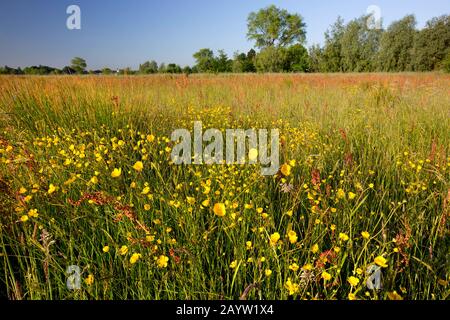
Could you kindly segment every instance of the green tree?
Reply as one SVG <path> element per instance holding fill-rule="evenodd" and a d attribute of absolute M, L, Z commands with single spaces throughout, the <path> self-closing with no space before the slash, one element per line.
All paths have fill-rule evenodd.
<path fill-rule="evenodd" d="M 76 73 L 81 74 L 85 73 L 86 71 L 87 64 L 85 60 L 84 59 L 79 57 L 76 57 L 71 60 L 71 66 L 70 66 Z"/>
<path fill-rule="evenodd" d="M 158 71 L 158 65 L 156 61 L 152 60 L 153 61 L 147 61 L 142 64 L 139 65 L 139 73 L 144 74 L 150 74 L 157 73 Z"/>
<path fill-rule="evenodd" d="M 197 52 L 193 54 L 194 59 L 195 57 L 196 63 L 196 68 L 200 73 L 207 72 L 215 72 L 216 70 L 216 60 L 214 56 L 214 52 L 210 49 L 206 48 L 202 48 L 204 49 L 201 49 Z"/>
<path fill-rule="evenodd" d="M 271 46 L 261 50 L 256 56 L 255 62 L 256 68 L 258 72 L 281 72 L 284 70 L 286 54 L 286 49 L 282 47 L 277 47 Z"/>
<path fill-rule="evenodd" d="M 338 72 L 342 71 L 342 39 L 345 32 L 345 28 L 344 21 L 341 17 L 338 17 L 336 22 L 326 31 L 325 36 L 325 45 L 321 55 L 320 65 L 318 67 L 321 72 Z M 318 54 L 318 51 L 314 52 Z"/>
<path fill-rule="evenodd" d="M 309 57 L 308 52 L 306 48 L 300 44 L 296 44 L 287 48 L 286 51 L 284 63 L 284 71 L 289 72 L 309 72 Z"/>
<path fill-rule="evenodd" d="M 383 34 L 380 43 L 380 49 L 377 61 L 378 67 L 377 69 L 381 71 L 408 71 L 413 69 L 413 57 L 414 41 L 416 37 L 416 19 L 414 15 L 409 15 L 400 20 L 393 22 Z"/>
<path fill-rule="evenodd" d="M 189 75 L 192 73 L 193 73 L 192 68 L 189 66 L 185 66 L 182 70 L 183 73 L 188 76 Z"/>
<path fill-rule="evenodd" d="M 443 67 L 445 72 L 450 73 L 450 52 L 449 52 L 443 62 Z"/>
<path fill-rule="evenodd" d="M 376 70 L 376 57 L 379 50 L 379 46 L 382 33 L 382 30 L 370 29 L 367 26 L 367 20 L 370 16 L 363 16 L 349 22 L 346 27 L 341 39 L 341 70 L 345 72 L 371 72 Z"/>
<path fill-rule="evenodd" d="M 220 72 L 222 73 L 227 72 L 231 72 L 232 70 L 232 65 L 233 61 L 230 59 L 228 57 L 224 50 L 219 50 L 218 53 L 219 54 L 217 58 L 216 59 L 216 64 L 215 62 L 216 68 L 215 72 Z"/>
<path fill-rule="evenodd" d="M 235 52 L 234 57 L 232 64 L 232 71 L 236 73 L 241 73 L 256 72 L 255 61 L 256 53 L 254 49 L 250 49 L 247 54 L 243 53 Z"/>
<path fill-rule="evenodd" d="M 312 45 L 309 49 L 309 68 L 310 72 L 324 72 L 326 71 L 324 66 L 323 49 L 319 46 L 321 45 L 314 44 L 316 45 Z"/>
<path fill-rule="evenodd" d="M 450 15 L 444 15 L 440 17 L 434 18 L 427 22 L 426 27 L 417 34 L 414 47 L 414 68 L 418 71 L 430 71 L 438 69 L 442 67 L 442 63 L 444 59 L 450 51 Z"/>
<path fill-rule="evenodd" d="M 112 74 L 112 70 L 109 68 L 103 68 L 101 72 L 103 73 L 101 74 L 108 75 Z"/>
<path fill-rule="evenodd" d="M 178 65 L 174 63 L 169 63 L 171 64 L 168 64 L 166 69 L 165 72 L 168 73 L 173 73 L 171 74 L 177 73 L 181 73 L 182 71 L 181 67 Z"/>
<path fill-rule="evenodd" d="M 283 47 L 294 43 L 295 42 L 304 43 L 306 36 L 306 25 L 300 15 L 296 14 L 292 14 L 285 10 L 272 5 L 255 12 L 250 13 L 248 17 L 248 31 L 247 36 L 249 40 L 254 40 L 258 48 L 262 49 L 274 46 L 277 47 Z"/>

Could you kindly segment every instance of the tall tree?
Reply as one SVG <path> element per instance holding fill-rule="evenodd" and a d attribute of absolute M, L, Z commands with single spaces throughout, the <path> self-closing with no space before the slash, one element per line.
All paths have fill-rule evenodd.
<path fill-rule="evenodd" d="M 76 57 L 71 60 L 71 68 L 77 72 L 75 73 L 82 74 L 86 72 L 87 63 L 84 59 L 79 57 Z"/>
<path fill-rule="evenodd" d="M 309 48 L 309 66 L 310 72 L 320 72 L 325 71 L 323 53 L 323 49 L 317 44 L 313 45 Z"/>
<path fill-rule="evenodd" d="M 195 53 L 194 54 L 193 56 L 196 60 L 196 65 L 198 72 L 202 73 L 203 72 L 215 72 L 216 68 L 216 61 L 214 56 L 214 52 L 210 49 L 206 48 L 204 48 Z"/>
<path fill-rule="evenodd" d="M 309 71 L 309 57 L 308 52 L 306 48 L 300 44 L 296 44 L 287 48 L 286 51 L 283 70 L 287 72 L 305 72 Z"/>
<path fill-rule="evenodd" d="M 273 46 L 279 47 L 283 47 L 297 42 L 301 44 L 305 42 L 306 34 L 306 25 L 300 15 L 290 13 L 286 10 L 277 8 L 274 4 L 256 12 L 250 13 L 248 17 L 248 31 L 247 36 L 249 40 L 253 40 L 256 42 L 256 46 L 261 49 Z"/>
<path fill-rule="evenodd" d="M 320 67 L 320 72 L 338 72 L 342 71 L 342 40 L 345 30 L 344 20 L 340 17 L 338 17 L 336 22 L 326 31 L 325 36 L 325 45 L 322 54 L 322 63 Z"/>
<path fill-rule="evenodd" d="M 414 15 L 409 15 L 398 21 L 393 22 L 383 34 L 380 43 L 380 50 L 378 54 L 378 70 L 383 71 L 409 71 L 413 69 L 413 53 L 414 43 L 416 36 L 416 19 Z"/>
<path fill-rule="evenodd" d="M 429 71 L 438 69 L 442 67 L 442 62 L 450 51 L 450 15 L 443 15 L 443 16 L 435 18 L 427 22 L 426 27 L 419 32 L 416 37 L 414 49 L 414 66 L 416 71 Z"/>
<path fill-rule="evenodd" d="M 228 58 L 227 54 L 223 51 L 225 50 L 219 50 L 218 53 L 219 54 L 217 58 L 216 59 L 216 72 L 223 72 L 221 73 L 227 72 L 231 72 L 232 70 L 232 60 Z"/>
<path fill-rule="evenodd" d="M 363 16 L 349 22 L 345 28 L 345 30 L 341 40 L 341 54 L 342 58 L 341 67 L 342 71 L 347 72 L 371 72 L 376 70 L 376 58 L 379 48 L 380 39 L 382 34 L 382 30 L 374 29 L 369 29 L 367 25 L 367 20 L 370 16 Z"/>

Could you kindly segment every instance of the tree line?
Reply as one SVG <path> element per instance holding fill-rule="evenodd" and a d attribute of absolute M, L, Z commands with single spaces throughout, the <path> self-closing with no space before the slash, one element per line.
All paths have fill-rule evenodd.
<path fill-rule="evenodd" d="M 71 60 L 71 65 L 60 69 L 40 65 L 17 69 L 8 67 L 0 68 L 0 74 L 34 74 L 38 75 L 57 74 L 119 74 L 194 73 L 228 73 L 273 72 L 390 72 L 450 70 L 450 15 L 444 15 L 430 19 L 422 30 L 418 30 L 415 15 L 408 15 L 401 19 L 393 22 L 385 29 L 371 27 L 369 15 L 365 15 L 345 23 L 339 16 L 325 33 L 325 41 L 323 46 L 313 45 L 309 48 L 305 48 L 306 36 L 306 25 L 302 16 L 271 5 L 256 12 L 250 13 L 247 20 L 248 31 L 247 38 L 255 43 L 255 48 L 245 53 L 235 52 L 231 58 L 221 49 L 216 54 L 210 48 L 204 48 L 193 54 L 195 65 L 182 67 L 175 63 L 159 64 L 155 60 L 143 62 L 136 71 L 129 68 L 114 70 L 107 68 L 100 70 L 86 70 L 87 64 L 84 59 L 77 57 Z"/>

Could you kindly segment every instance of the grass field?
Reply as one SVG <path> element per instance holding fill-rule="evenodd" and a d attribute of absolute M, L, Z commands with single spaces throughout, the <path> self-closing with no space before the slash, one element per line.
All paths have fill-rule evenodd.
<path fill-rule="evenodd" d="M 110 77 L 0 77 L 0 267 L 1 295 L 15 299 L 450 299 L 450 75 L 430 74 L 269 75 Z M 170 162 L 171 132 L 178 128 L 192 129 L 193 120 L 202 120 L 204 128 L 279 128 L 281 172 L 272 177 L 261 176 L 258 165 L 175 165 Z M 381 289 L 367 289 L 368 270 L 373 265 L 381 271 Z M 80 289 L 69 290 L 65 282 L 77 275 L 68 266 L 79 266 Z"/>

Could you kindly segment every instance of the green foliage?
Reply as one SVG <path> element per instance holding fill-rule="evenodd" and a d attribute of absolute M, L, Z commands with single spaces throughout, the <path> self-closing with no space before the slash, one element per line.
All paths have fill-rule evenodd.
<path fill-rule="evenodd" d="M 82 74 L 86 72 L 87 63 L 86 62 L 83 58 L 77 57 L 76 57 L 71 60 L 71 68 L 75 70 L 77 74 Z"/>
<path fill-rule="evenodd" d="M 325 46 L 323 50 L 323 56 L 322 63 L 319 68 L 323 72 L 337 72 L 342 71 L 342 39 L 345 32 L 345 28 L 343 19 L 339 16 L 337 20 L 325 34 Z"/>
<path fill-rule="evenodd" d="M 376 67 L 376 54 L 378 50 L 381 34 L 381 30 L 371 29 L 367 29 L 367 22 L 368 16 L 363 16 L 349 22 L 345 28 L 341 38 L 340 37 L 341 59 L 341 71 L 348 72 L 368 72 L 375 71 Z"/>
<path fill-rule="evenodd" d="M 228 57 L 224 50 L 218 50 L 218 56 L 216 57 L 211 49 L 205 48 L 195 52 L 193 56 L 196 60 L 196 68 L 198 72 L 205 73 L 218 73 L 231 72 L 233 68 L 233 61 L 230 59 Z"/>
<path fill-rule="evenodd" d="M 233 61 L 232 60 L 228 58 L 227 54 L 222 50 L 219 50 L 218 52 L 219 54 L 217 58 L 215 58 L 215 64 L 216 66 L 215 71 L 218 72 L 222 73 L 227 72 L 231 72 L 232 70 L 232 65 Z"/>
<path fill-rule="evenodd" d="M 392 71 L 396 72 L 401 71 L 409 71 L 413 69 L 413 53 L 414 41 L 417 32 L 415 28 L 416 26 L 416 19 L 414 15 L 409 15 L 400 20 L 393 22 L 382 36 L 380 44 L 380 50 L 378 54 L 378 70 L 383 71 Z"/>
<path fill-rule="evenodd" d="M 256 51 L 252 48 L 247 54 L 243 53 L 235 53 L 234 59 L 232 63 L 232 71 L 238 73 L 256 72 L 255 61 L 256 55 Z"/>
<path fill-rule="evenodd" d="M 215 62 L 214 52 L 210 49 L 206 48 L 202 48 L 204 49 L 201 49 L 197 52 L 193 54 L 193 56 L 196 60 L 196 66 L 198 70 L 198 72 L 212 72 L 215 70 L 216 60 Z"/>
<path fill-rule="evenodd" d="M 144 74 L 150 74 L 157 73 L 158 71 L 158 65 L 156 61 L 152 60 L 153 61 L 147 61 L 142 64 L 139 65 L 139 73 Z"/>
<path fill-rule="evenodd" d="M 182 70 L 180 66 L 174 63 L 171 63 L 167 65 L 165 72 L 168 73 L 174 73 L 172 74 L 178 73 L 182 73 Z"/>
<path fill-rule="evenodd" d="M 7 75 L 19 75 L 24 74 L 20 67 L 18 68 L 17 69 L 6 66 L 2 67 L 4 68 L 0 68 L 0 74 Z"/>
<path fill-rule="evenodd" d="M 418 71 L 430 71 L 439 69 L 443 60 L 450 51 L 450 15 L 444 15 L 440 17 L 434 18 L 427 22 L 426 27 L 417 34 L 414 47 L 414 68 Z"/>
<path fill-rule="evenodd" d="M 272 46 L 263 49 L 257 54 L 255 62 L 256 68 L 258 72 L 280 72 L 284 71 L 284 62 L 286 58 L 286 52 L 283 48 L 279 48 Z"/>
<path fill-rule="evenodd" d="M 109 68 L 103 68 L 101 72 L 103 73 L 101 74 L 108 75 L 109 75 L 113 73 L 113 71 Z"/>
<path fill-rule="evenodd" d="M 300 44 L 295 45 L 291 46 L 286 49 L 284 64 L 284 71 L 289 72 L 305 72 L 309 71 L 309 59 L 308 52 L 306 48 Z"/>
<path fill-rule="evenodd" d="M 450 52 L 449 52 L 443 62 L 443 70 L 448 73 L 450 73 Z"/>
<path fill-rule="evenodd" d="M 279 47 L 290 45 L 295 42 L 304 43 L 306 38 L 306 25 L 303 21 L 303 18 L 297 14 L 291 14 L 287 11 L 283 9 L 280 9 L 273 5 L 252 13 L 248 17 L 248 31 L 247 36 L 249 40 L 255 40 L 257 48 L 265 48 L 274 46 Z"/>
<path fill-rule="evenodd" d="M 24 73 L 28 75 L 48 75 L 54 73 L 57 69 L 48 66 L 44 66 L 41 65 L 37 66 L 33 66 L 24 68 Z"/>

